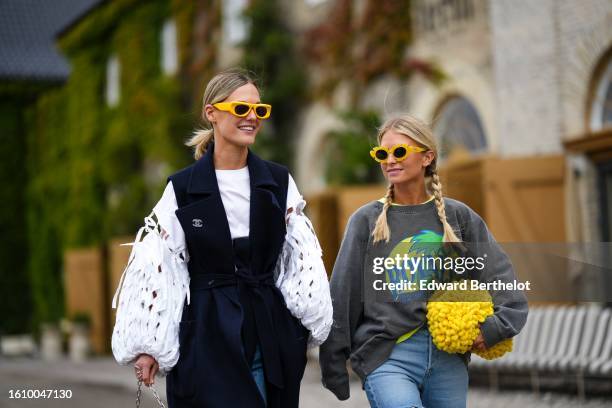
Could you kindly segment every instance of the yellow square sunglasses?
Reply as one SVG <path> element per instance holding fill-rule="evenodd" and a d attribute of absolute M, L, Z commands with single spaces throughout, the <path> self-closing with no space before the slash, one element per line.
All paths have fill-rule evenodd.
<path fill-rule="evenodd" d="M 246 117 L 252 109 L 253 110 L 257 118 L 264 120 L 270 117 L 272 107 L 268 104 L 264 104 L 260 103 L 254 104 L 238 101 L 234 101 L 232 102 L 222 102 L 213 104 L 214 107 L 222 111 L 226 111 L 237 117 Z"/>

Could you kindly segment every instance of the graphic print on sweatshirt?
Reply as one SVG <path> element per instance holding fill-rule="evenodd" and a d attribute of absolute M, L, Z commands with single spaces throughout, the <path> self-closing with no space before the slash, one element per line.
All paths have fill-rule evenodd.
<path fill-rule="evenodd" d="M 426 300 L 430 295 L 429 291 L 419 290 L 420 282 L 441 281 L 449 281 L 452 277 L 451 271 L 444 269 L 440 262 L 433 262 L 436 258 L 443 259 L 453 255 L 442 245 L 443 235 L 430 230 L 421 230 L 416 234 L 407 237 L 395 246 L 387 257 L 395 260 L 400 259 L 399 266 L 397 261 L 391 268 L 385 268 L 385 277 L 387 283 L 413 282 L 415 289 L 388 289 L 393 301 L 403 303 L 418 300 Z"/>

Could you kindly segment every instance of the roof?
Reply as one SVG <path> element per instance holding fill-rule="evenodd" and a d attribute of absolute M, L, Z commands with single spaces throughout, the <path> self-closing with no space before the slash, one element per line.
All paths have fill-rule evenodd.
<path fill-rule="evenodd" d="M 26 80 L 62 81 L 67 78 L 70 72 L 69 62 L 59 52 L 55 44 L 55 36 L 63 29 L 82 17 L 89 11 L 104 0 L 1 0 L 0 5 L 0 79 Z"/>

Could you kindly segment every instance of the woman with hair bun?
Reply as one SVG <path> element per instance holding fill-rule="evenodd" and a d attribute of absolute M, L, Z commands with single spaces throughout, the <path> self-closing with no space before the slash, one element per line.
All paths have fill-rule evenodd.
<path fill-rule="evenodd" d="M 486 267 L 479 277 L 485 280 L 511 281 L 515 279 L 512 266 L 507 256 L 497 245 L 481 217 L 463 203 L 443 196 L 441 183 L 436 166 L 438 155 L 435 139 L 429 126 L 414 117 L 406 115 L 389 119 L 378 132 L 378 145 L 369 153 L 379 164 L 389 184 L 385 197 L 361 207 L 350 218 L 331 277 L 334 323 L 331 333 L 319 351 L 323 384 L 341 400 L 349 399 L 349 379 L 345 361 L 350 357 L 353 370 L 361 379 L 371 406 L 377 408 L 422 407 L 433 408 L 466 407 L 469 353 L 462 355 L 445 353 L 434 346 L 427 325 L 427 292 L 419 289 L 419 280 L 427 282 L 449 277 L 448 271 L 395 263 L 408 255 L 412 259 L 438 256 L 449 248 L 466 248 L 462 245 L 442 243 L 482 243 L 489 253 Z M 527 303 L 523 292 L 500 291 L 492 294 L 495 312 L 483 322 L 472 349 L 483 350 L 517 334 L 524 325 L 527 315 Z M 404 280 L 418 285 L 406 289 L 389 286 L 381 292 L 377 292 L 383 284 L 400 283 Z"/>
<path fill-rule="evenodd" d="M 297 407 L 301 380 L 305 369 L 307 346 L 316 347 L 325 340 L 331 327 L 332 315 L 328 281 L 321 257 L 321 249 L 309 221 L 303 213 L 304 201 L 286 167 L 259 158 L 249 149 L 264 122 L 271 114 L 272 107 L 261 102 L 259 89 L 248 72 L 232 68 L 210 79 L 203 96 L 202 119 L 204 127 L 196 131 L 187 144 L 194 148 L 195 163 L 171 175 L 163 195 L 138 235 L 114 302 L 118 309 L 112 344 L 115 357 L 122 364 L 133 363 L 138 380 L 151 385 L 157 373 L 167 374 L 167 394 L 169 407 Z"/>

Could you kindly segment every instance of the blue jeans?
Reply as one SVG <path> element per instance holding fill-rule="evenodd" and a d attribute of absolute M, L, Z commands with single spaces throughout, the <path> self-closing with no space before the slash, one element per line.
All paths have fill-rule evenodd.
<path fill-rule="evenodd" d="M 267 401 L 265 381 L 262 358 L 261 353 L 259 346 L 257 346 L 253 359 L 251 370 L 252 375 L 255 381 L 264 401 L 265 405 L 267 405 Z"/>
<path fill-rule="evenodd" d="M 468 381 L 467 367 L 461 355 L 447 353 L 439 350 L 433 344 L 428 330 L 425 326 L 419 330 L 408 339 L 401 343 L 395 345 L 387 361 L 377 368 L 367 376 L 364 385 L 368 399 L 372 408 L 466 408 Z"/>

